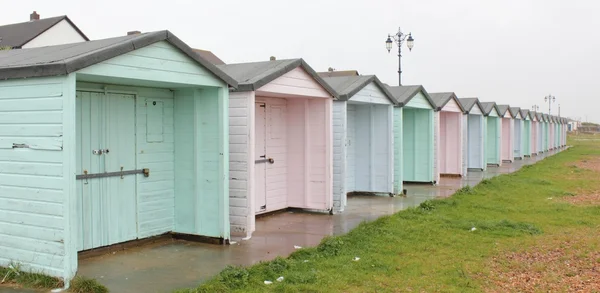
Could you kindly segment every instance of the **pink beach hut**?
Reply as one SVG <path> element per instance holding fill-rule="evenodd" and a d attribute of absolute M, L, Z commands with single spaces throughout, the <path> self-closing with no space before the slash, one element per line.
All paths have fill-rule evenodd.
<path fill-rule="evenodd" d="M 540 148 L 540 139 L 539 137 L 540 135 L 538 115 L 535 111 L 530 111 L 529 114 L 531 121 L 531 155 L 536 155 L 541 151 Z"/>
<path fill-rule="evenodd" d="M 509 105 L 497 105 L 497 109 L 498 109 L 501 120 L 502 135 L 501 138 L 501 161 L 509 163 L 513 162 L 514 142 L 514 118 L 509 110 Z"/>
<path fill-rule="evenodd" d="M 464 176 L 463 170 L 467 169 L 462 167 L 464 166 L 463 147 L 463 117 L 464 109 L 455 94 L 451 92 L 446 92 L 442 93 L 431 93 L 430 96 L 435 103 L 436 109 L 434 125 L 437 144 L 436 143 L 437 163 L 440 176 Z"/>
<path fill-rule="evenodd" d="M 303 59 L 276 60 L 272 57 L 271 61 L 217 65 L 220 69 L 238 81 L 239 87 L 230 93 L 229 117 L 230 135 L 230 178 L 229 185 L 231 233 L 249 238 L 255 229 L 255 215 L 262 214 L 289 208 L 309 209 L 315 211 L 330 211 L 333 205 L 332 194 L 332 141 L 332 103 L 335 92 Z"/>

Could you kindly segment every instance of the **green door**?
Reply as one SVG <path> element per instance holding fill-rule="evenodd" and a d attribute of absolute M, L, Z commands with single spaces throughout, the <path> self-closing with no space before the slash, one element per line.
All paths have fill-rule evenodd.
<path fill-rule="evenodd" d="M 487 117 L 487 159 L 486 164 L 499 164 L 499 149 L 498 151 L 499 145 L 499 128 L 498 124 L 500 121 L 500 119 L 495 117 Z"/>
<path fill-rule="evenodd" d="M 134 95 L 110 94 L 78 91 L 76 101 L 77 115 L 76 119 L 77 133 L 77 174 L 97 174 L 135 170 L 136 166 L 135 135 L 135 99 Z M 135 239 L 137 235 L 136 175 L 117 176 L 83 179 L 77 179 L 78 203 L 78 217 L 79 229 L 78 250 L 85 250 L 104 246 Z"/>
<path fill-rule="evenodd" d="M 403 108 L 403 146 L 403 181 L 410 182 L 433 182 L 433 154 L 432 150 L 433 146 L 432 119 L 432 111 L 425 109 Z"/>

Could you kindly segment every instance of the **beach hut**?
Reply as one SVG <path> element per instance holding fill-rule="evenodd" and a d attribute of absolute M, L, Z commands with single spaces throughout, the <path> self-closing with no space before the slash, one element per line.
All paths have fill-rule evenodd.
<path fill-rule="evenodd" d="M 466 141 L 464 149 L 466 150 L 464 157 L 466 161 L 466 169 L 483 171 L 487 168 L 485 153 L 485 142 L 486 120 L 480 103 L 477 98 L 460 98 L 459 100 L 465 112 L 463 127 L 463 131 Z"/>
<path fill-rule="evenodd" d="M 563 147 L 566 147 L 567 143 L 567 133 L 569 126 L 569 122 L 567 118 L 563 118 L 563 139 L 562 143 Z"/>
<path fill-rule="evenodd" d="M 86 42 L 28 49 L 0 51 L 0 162 L 0 266 L 6 266 L 12 261 L 19 263 L 24 269 L 64 278 L 66 285 L 78 270 L 77 252 L 171 232 L 213 238 L 221 243 L 229 240 L 227 107 L 228 103 L 228 86 L 237 86 L 237 82 L 198 55 L 168 30 Z"/>
<path fill-rule="evenodd" d="M 544 118 L 542 113 L 536 112 L 537 127 L 537 131 L 536 136 L 537 142 L 536 144 L 538 153 L 542 153 L 545 151 L 544 148 L 544 141 L 545 137 L 544 128 Z"/>
<path fill-rule="evenodd" d="M 543 151 L 547 152 L 548 151 L 550 150 L 550 131 L 549 120 L 549 116 L 548 114 L 544 114 L 542 115 L 543 119 L 543 124 L 542 122 L 543 128 Z"/>
<path fill-rule="evenodd" d="M 437 145 L 437 155 L 438 169 L 441 176 L 463 176 L 467 174 L 463 170 L 463 123 L 464 109 L 455 94 L 451 92 L 445 92 L 443 93 L 431 93 L 430 95 L 436 105 L 436 111 L 435 115 L 437 116 L 435 128 Z"/>
<path fill-rule="evenodd" d="M 501 141 L 501 161 L 509 163 L 513 162 L 514 157 L 515 137 L 515 128 L 514 126 L 515 122 L 515 118 L 509 110 L 510 106 L 508 105 L 496 105 L 500 116 L 502 132 Z"/>
<path fill-rule="evenodd" d="M 548 136 L 548 149 L 552 150 L 557 148 L 556 147 L 556 118 L 552 115 L 548 115 L 548 125 L 550 134 Z"/>
<path fill-rule="evenodd" d="M 530 111 L 526 109 L 523 109 L 519 111 L 521 117 L 522 125 L 521 145 L 522 149 L 521 150 L 522 156 L 526 157 L 530 157 L 534 151 L 533 152 L 532 137 L 532 116 Z"/>
<path fill-rule="evenodd" d="M 539 152 L 539 144 L 538 140 L 539 136 L 539 123 L 537 115 L 538 114 L 534 111 L 530 111 L 529 114 L 531 121 L 531 138 L 530 142 L 531 146 L 531 154 L 536 156 Z"/>
<path fill-rule="evenodd" d="M 515 160 L 522 160 L 525 155 L 530 156 L 527 152 L 529 148 L 529 141 L 525 141 L 524 137 L 525 133 L 525 122 L 527 118 L 521 115 L 521 108 L 517 107 L 511 107 L 509 110 L 513 116 L 515 120 L 514 121 L 514 132 L 513 130 L 514 138 L 514 142 L 513 155 Z M 529 132 L 526 134 L 529 135 Z M 529 136 L 526 137 L 529 139 Z"/>
<path fill-rule="evenodd" d="M 556 148 L 560 148 L 562 146 L 560 142 L 562 139 L 562 131 L 561 126 L 562 128 L 562 122 L 559 116 L 554 116 L 554 120 L 556 131 L 556 135 L 555 142 L 554 144 Z"/>
<path fill-rule="evenodd" d="M 435 184 L 439 179 L 439 173 L 436 167 L 435 149 L 436 147 L 434 128 L 434 114 L 435 104 L 422 85 L 415 85 L 413 86 L 389 86 L 387 87 L 398 103 L 394 110 L 394 121 L 402 121 L 399 126 L 397 122 L 394 126 L 394 162 L 395 166 L 394 171 L 395 181 L 426 183 L 431 183 Z M 400 186 L 398 182 L 394 185 Z"/>
<path fill-rule="evenodd" d="M 272 58 L 267 61 L 218 65 L 219 68 L 234 78 L 239 84 L 238 88 L 231 91 L 229 113 L 230 141 L 230 168 L 231 172 L 229 193 L 232 232 L 236 235 L 250 237 L 255 228 L 255 219 L 257 215 L 289 208 L 296 208 L 320 211 L 330 211 L 333 205 L 332 186 L 333 151 L 332 104 L 335 92 L 303 59 L 276 60 Z"/>
<path fill-rule="evenodd" d="M 502 129 L 501 116 L 499 113 L 497 106 L 495 102 L 482 102 L 481 104 L 484 110 L 484 114 L 486 117 L 486 164 L 489 166 L 500 166 L 502 162 L 501 156 L 502 142 Z"/>
<path fill-rule="evenodd" d="M 330 72 L 318 73 L 337 92 L 336 99 L 333 103 L 333 129 L 334 137 L 333 188 L 334 212 L 343 211 L 347 201 L 347 194 L 352 192 L 393 194 L 394 171 L 393 136 L 393 108 L 395 101 L 392 95 L 376 76 L 372 75 L 330 76 Z"/>

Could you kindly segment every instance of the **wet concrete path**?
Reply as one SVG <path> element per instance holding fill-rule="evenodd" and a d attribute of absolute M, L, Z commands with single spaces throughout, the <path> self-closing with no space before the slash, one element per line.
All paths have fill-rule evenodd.
<path fill-rule="evenodd" d="M 556 152 L 551 152 L 510 163 L 506 163 L 499 167 L 491 167 L 485 172 L 469 172 L 465 178 L 442 178 L 438 185 L 405 185 L 407 197 L 392 197 L 360 196 L 350 197 L 345 212 L 337 215 L 314 214 L 291 212 L 285 212 L 257 219 L 256 224 L 256 231 L 251 239 L 243 241 L 239 240 L 236 244 L 225 246 L 197 243 L 175 240 L 167 240 L 150 245 L 82 260 L 79 263 L 79 275 L 97 279 L 113 292 L 170 292 L 175 289 L 194 287 L 217 274 L 228 265 L 251 265 L 260 261 L 273 259 L 277 256 L 286 256 L 295 250 L 294 245 L 305 247 L 317 245 L 324 236 L 346 233 L 364 221 L 369 221 L 415 206 L 428 199 L 451 196 L 457 189 L 467 185 L 474 186 L 483 179 L 516 171 L 525 165 L 532 164 Z"/>

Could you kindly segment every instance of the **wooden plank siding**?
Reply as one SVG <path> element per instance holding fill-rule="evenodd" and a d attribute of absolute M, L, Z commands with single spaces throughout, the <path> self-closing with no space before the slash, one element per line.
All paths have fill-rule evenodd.
<path fill-rule="evenodd" d="M 122 79 L 134 79 L 139 80 L 133 85 L 150 86 L 157 87 L 157 84 L 164 84 L 168 83 L 180 85 L 188 85 L 223 87 L 225 86 L 224 82 L 219 79 L 206 69 L 200 66 L 192 59 L 165 41 L 163 41 L 145 47 L 110 59 L 78 71 L 78 80 L 108 83 L 108 84 L 118 82 Z"/>
<path fill-rule="evenodd" d="M 348 111 L 347 102 L 343 101 L 334 101 L 332 106 L 333 110 L 332 116 L 333 118 L 333 206 L 335 214 L 344 210 L 346 203 L 346 181 L 348 169 L 348 161 L 347 152 L 349 147 L 347 143 L 347 136 L 348 124 L 347 119 Z"/>
<path fill-rule="evenodd" d="M 63 277 L 66 265 L 65 258 L 66 249 L 65 244 L 66 232 L 65 215 L 65 177 L 63 161 L 63 100 L 66 77 L 38 78 L 4 81 L 0 85 L 0 142 L 0 266 L 6 266 L 13 261 L 21 264 L 23 269 L 40 271 L 49 275 Z M 17 144 L 24 148 L 12 148 Z"/>
<path fill-rule="evenodd" d="M 230 135 L 229 133 L 230 159 L 229 165 L 230 171 L 230 176 L 229 180 L 230 186 L 229 190 L 230 204 L 230 218 L 231 230 L 233 234 L 238 235 L 249 236 L 255 225 L 253 191 L 254 165 L 252 154 L 254 153 L 254 143 L 251 143 L 251 138 L 254 137 L 254 107 L 255 99 L 254 92 L 230 92 L 229 121 Z"/>
<path fill-rule="evenodd" d="M 422 92 L 419 92 L 404 106 L 409 108 L 428 109 L 433 109 L 432 105 L 429 102 L 425 96 Z"/>

